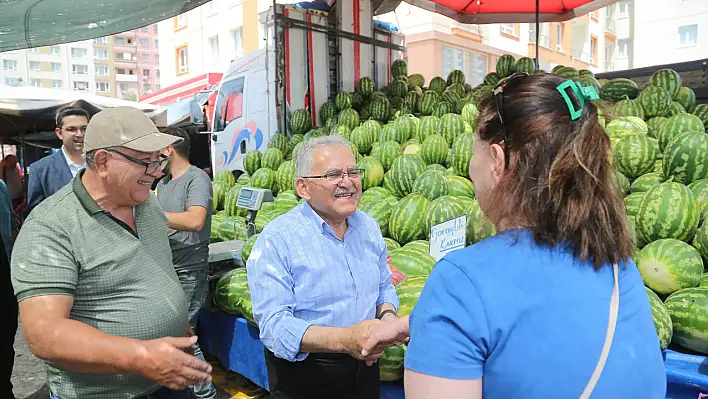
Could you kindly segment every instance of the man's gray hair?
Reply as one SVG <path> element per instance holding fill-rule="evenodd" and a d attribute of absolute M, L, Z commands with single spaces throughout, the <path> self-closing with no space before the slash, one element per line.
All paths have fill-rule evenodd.
<path fill-rule="evenodd" d="M 296 178 L 306 176 L 312 173 L 313 165 L 313 153 L 315 149 L 333 146 L 343 146 L 351 151 L 351 147 L 350 143 L 346 138 L 339 136 L 321 136 L 302 143 L 301 147 L 296 155 Z"/>
<path fill-rule="evenodd" d="M 91 169 L 93 168 L 95 163 L 94 160 L 95 151 L 93 150 L 89 151 L 85 154 L 85 160 L 87 168 Z"/>

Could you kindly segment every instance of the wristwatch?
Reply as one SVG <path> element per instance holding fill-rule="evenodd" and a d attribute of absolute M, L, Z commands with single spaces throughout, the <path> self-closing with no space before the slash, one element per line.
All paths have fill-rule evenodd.
<path fill-rule="evenodd" d="M 394 310 L 388 309 L 382 312 L 375 318 L 380 319 L 382 319 L 385 314 L 389 313 L 393 314 L 397 316 L 397 314 Z"/>

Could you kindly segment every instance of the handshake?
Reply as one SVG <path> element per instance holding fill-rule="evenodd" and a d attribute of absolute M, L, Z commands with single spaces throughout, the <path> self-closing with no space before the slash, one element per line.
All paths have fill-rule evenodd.
<path fill-rule="evenodd" d="M 389 347 L 401 345 L 408 342 L 409 338 L 409 318 L 406 316 L 399 318 L 392 318 L 387 321 L 379 320 L 365 320 L 355 324 L 347 328 L 347 337 L 344 343 L 345 352 L 357 359 L 366 361 L 369 366 L 377 361 Z"/>

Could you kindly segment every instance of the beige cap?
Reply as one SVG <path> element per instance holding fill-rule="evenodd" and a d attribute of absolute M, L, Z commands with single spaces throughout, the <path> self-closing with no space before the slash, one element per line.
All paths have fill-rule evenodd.
<path fill-rule="evenodd" d="M 152 152 L 159 151 L 168 146 L 181 142 L 183 139 L 172 135 L 161 133 L 151 119 L 141 111 L 132 107 L 117 107 L 104 109 L 92 117 L 87 127 L 84 140 L 84 153 L 95 150 L 112 147 L 123 147 L 142 152 Z"/>

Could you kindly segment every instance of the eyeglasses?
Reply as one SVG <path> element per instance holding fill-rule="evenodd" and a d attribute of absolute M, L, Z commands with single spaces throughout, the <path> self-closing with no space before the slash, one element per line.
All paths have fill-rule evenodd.
<path fill-rule="evenodd" d="M 87 129 L 87 126 L 75 127 L 77 126 L 67 126 L 69 127 L 65 127 L 64 130 L 70 133 L 75 134 L 79 132 L 80 130 L 84 135 Z"/>
<path fill-rule="evenodd" d="M 152 175 L 158 171 L 162 172 L 162 171 L 167 165 L 169 161 L 169 157 L 159 153 L 160 160 L 156 161 L 149 162 L 135 158 L 124 153 L 113 149 L 106 149 L 106 151 L 118 154 L 130 161 L 137 164 L 145 166 L 146 168 L 145 175 Z"/>
<path fill-rule="evenodd" d="M 344 176 L 348 176 L 352 180 L 361 178 L 361 174 L 365 172 L 365 169 L 353 168 L 345 172 L 342 170 L 334 170 L 330 171 L 323 175 L 313 176 L 303 176 L 303 178 L 308 179 L 324 179 L 329 182 L 337 182 L 343 180 Z"/>
<path fill-rule="evenodd" d="M 511 81 L 520 77 L 530 76 L 528 73 L 516 72 L 498 83 L 493 90 L 496 107 L 499 119 L 502 127 L 504 144 L 505 158 L 505 168 L 509 168 L 509 151 L 508 136 L 505 127 L 503 116 L 503 93 L 505 88 Z"/>

